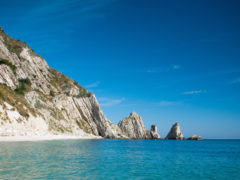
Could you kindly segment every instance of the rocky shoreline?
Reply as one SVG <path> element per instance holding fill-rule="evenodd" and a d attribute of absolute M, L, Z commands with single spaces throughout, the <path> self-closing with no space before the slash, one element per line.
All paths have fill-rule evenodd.
<path fill-rule="evenodd" d="M 141 117 L 135 112 L 131 112 L 131 114 L 127 117 L 122 120 L 118 123 L 118 126 L 122 133 L 121 137 L 115 138 L 117 137 L 108 137 L 96 136 L 92 134 L 83 133 L 78 135 L 66 134 L 42 134 L 32 133 L 34 134 L 29 133 L 15 136 L 13 132 L 12 131 L 12 135 L 3 135 L 3 133 L 0 137 L 0 142 L 7 141 L 34 141 L 55 140 L 78 139 L 122 139 L 139 140 L 144 139 L 173 140 L 201 140 L 203 139 L 199 136 L 194 135 L 188 138 L 185 138 L 182 133 L 180 127 L 179 123 L 174 123 L 169 132 L 165 138 L 161 138 L 161 137 L 158 133 L 156 125 L 152 125 L 150 130 L 146 130 L 144 126 L 144 124 Z"/>
<path fill-rule="evenodd" d="M 142 119 L 137 113 L 133 112 L 127 117 L 122 120 L 116 125 L 106 118 L 102 111 L 95 95 L 84 88 L 70 78 L 48 66 L 47 62 L 43 58 L 37 54 L 25 43 L 19 40 L 15 40 L 9 36 L 0 28 L 0 139 L 7 137 L 24 137 L 28 138 L 33 136 L 40 139 L 46 135 L 47 139 L 71 137 L 83 138 L 92 138 L 125 139 L 162 139 L 158 133 L 156 125 L 152 125 L 151 129 L 147 130 L 144 126 Z M 165 139 L 185 139 L 181 133 L 179 124 L 175 123 Z M 194 136 L 187 138 L 190 140 L 200 140 L 201 137 Z"/>
<path fill-rule="evenodd" d="M 188 138 L 185 138 L 182 133 L 180 127 L 179 123 L 177 123 L 173 124 L 169 132 L 165 138 L 161 138 L 157 130 L 157 126 L 156 125 L 152 125 L 150 131 L 145 129 L 142 119 L 136 112 L 131 112 L 131 114 L 126 118 L 125 118 L 118 123 L 119 128 L 120 128 L 125 136 L 127 136 L 128 139 L 157 139 L 176 140 L 202 140 L 202 137 L 200 136 L 194 135 Z"/>

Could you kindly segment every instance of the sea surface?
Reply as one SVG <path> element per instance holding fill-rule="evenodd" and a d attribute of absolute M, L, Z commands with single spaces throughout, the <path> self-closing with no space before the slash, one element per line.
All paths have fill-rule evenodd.
<path fill-rule="evenodd" d="M 150 140 L 57 140 L 53 141 L 29 142 L 4 142 L 0 143 L 0 179 L 92 179 L 101 180 L 112 179 L 116 180 L 137 179 L 189 180 L 240 180 L 240 140 L 204 140 L 200 141 Z"/>

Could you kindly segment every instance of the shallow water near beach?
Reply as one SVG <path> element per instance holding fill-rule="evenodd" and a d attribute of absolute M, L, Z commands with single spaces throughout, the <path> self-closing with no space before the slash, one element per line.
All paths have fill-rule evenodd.
<path fill-rule="evenodd" d="M 29 142 L 6 142 L 0 143 L 0 179 L 115 179 L 168 179 L 172 180 L 179 179 L 183 180 L 190 179 L 198 180 L 199 179 L 225 179 L 234 180 L 240 179 L 240 140 L 214 140 L 192 141 L 156 140 L 57 140 L 53 141 Z"/>

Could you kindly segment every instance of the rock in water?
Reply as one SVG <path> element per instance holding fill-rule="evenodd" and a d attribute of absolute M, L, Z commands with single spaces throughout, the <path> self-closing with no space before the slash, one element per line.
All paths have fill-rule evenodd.
<path fill-rule="evenodd" d="M 147 132 L 144 126 L 142 119 L 137 113 L 133 112 L 128 116 L 130 117 L 125 118 L 118 123 L 119 128 L 122 130 L 123 134 L 130 138 L 137 139 L 143 139 L 147 138 Z"/>
<path fill-rule="evenodd" d="M 181 132 L 179 123 L 175 123 L 171 128 L 168 134 L 165 139 L 184 139 L 184 137 L 182 133 Z"/>
<path fill-rule="evenodd" d="M 104 115 L 99 105 L 95 96 L 77 83 L 63 74 L 49 67 L 46 61 L 23 42 L 14 39 L 10 37 L 0 28 L 0 125 L 0 136 L 29 135 L 58 134 L 80 135 L 91 134 L 104 137 L 113 138 L 122 137 L 122 133 L 118 126 L 111 123 Z"/>
<path fill-rule="evenodd" d="M 136 112 L 132 112 L 129 116 L 130 117 L 125 118 L 118 123 L 119 128 L 120 128 L 125 136 L 131 139 L 160 139 L 160 137 L 157 131 L 157 126 L 153 124 L 150 131 L 145 129 L 142 119 Z"/>
<path fill-rule="evenodd" d="M 153 139 L 160 139 L 161 138 L 157 131 L 157 126 L 156 125 L 152 125 L 151 128 L 150 132 L 152 140 Z"/>
<path fill-rule="evenodd" d="M 186 139 L 189 140 L 202 140 L 202 137 L 200 136 L 198 136 L 194 134 L 194 135 Z"/>

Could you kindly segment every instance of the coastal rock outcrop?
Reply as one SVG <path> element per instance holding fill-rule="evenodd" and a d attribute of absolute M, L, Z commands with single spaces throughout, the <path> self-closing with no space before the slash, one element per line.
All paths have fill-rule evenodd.
<path fill-rule="evenodd" d="M 186 139 L 189 140 L 202 140 L 202 137 L 200 136 L 198 136 L 194 134 L 194 135 Z"/>
<path fill-rule="evenodd" d="M 118 123 L 119 128 L 122 130 L 123 134 L 127 136 L 128 138 L 137 139 L 142 139 L 146 138 L 147 133 L 143 123 L 142 119 L 137 113 L 133 112 L 130 112 L 132 113 L 126 118 L 125 118 Z"/>
<path fill-rule="evenodd" d="M 181 132 L 180 126 L 179 123 L 175 123 L 171 128 L 168 134 L 165 139 L 180 139 L 180 140 L 184 139 L 184 137 L 182 133 Z"/>
<path fill-rule="evenodd" d="M 146 130 L 143 123 L 142 118 L 135 112 L 131 112 L 131 114 L 126 118 L 125 118 L 118 123 L 119 128 L 121 129 L 124 135 L 131 139 L 159 139 L 160 137 L 157 132 L 157 128 L 154 124 L 152 127 L 150 131 Z"/>
<path fill-rule="evenodd" d="M 153 139 L 160 139 L 161 138 L 157 131 L 157 126 L 156 125 L 152 125 L 151 128 L 150 132 L 152 140 Z"/>
<path fill-rule="evenodd" d="M 0 125 L 0 136 L 6 136 L 40 134 L 44 134 L 48 133 L 55 134 L 66 134 L 77 135 L 90 134 L 110 138 L 119 138 L 124 137 L 119 127 L 108 120 L 103 113 L 94 94 L 91 93 L 74 81 L 63 74 L 49 67 L 46 61 L 23 42 L 14 39 L 10 37 L 0 28 Z"/>
<path fill-rule="evenodd" d="M 137 113 L 133 112 L 126 118 L 120 121 L 118 125 L 114 124 L 105 117 L 94 94 L 88 91 L 77 83 L 63 74 L 51 68 L 43 58 L 37 54 L 25 43 L 10 37 L 0 28 L 0 136 L 25 136 L 50 134 L 54 135 L 63 134 L 79 136 L 100 136 L 106 138 L 119 138 L 142 139 L 160 139 L 156 126 L 153 124 L 150 131 L 145 129 L 142 119 Z M 184 139 L 178 123 L 173 126 L 165 139 Z M 187 138 L 192 140 L 201 139 L 201 137 L 194 136 Z"/>

